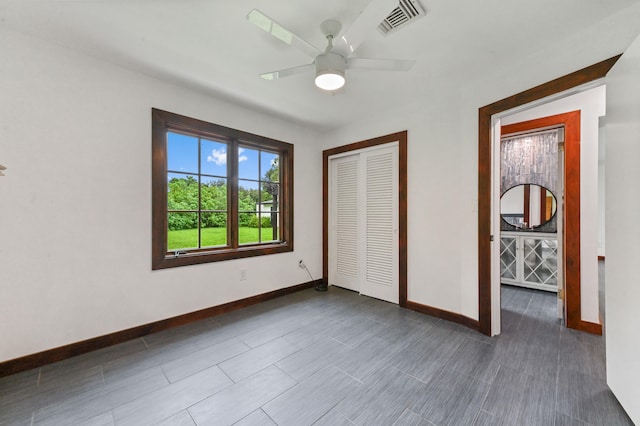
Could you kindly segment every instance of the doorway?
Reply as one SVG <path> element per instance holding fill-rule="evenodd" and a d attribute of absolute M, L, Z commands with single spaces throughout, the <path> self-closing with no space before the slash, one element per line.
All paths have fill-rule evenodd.
<path fill-rule="evenodd" d="M 580 144 L 581 114 L 580 110 L 501 126 L 500 147 L 501 180 L 500 184 L 500 256 L 501 270 L 500 277 L 493 277 L 493 292 L 499 292 L 503 283 L 556 292 L 558 300 L 558 315 L 572 329 L 580 320 L 581 289 L 580 283 Z M 519 188 L 524 195 L 515 206 L 509 206 L 508 196 Z M 521 216 L 509 213 L 519 208 L 522 212 Z"/>
<path fill-rule="evenodd" d="M 335 278 L 340 279 L 341 286 L 375 297 L 405 306 L 407 299 L 407 229 L 406 225 L 407 211 L 407 132 L 405 131 L 323 151 L 323 285 L 335 284 Z M 396 200 L 397 210 L 391 228 L 386 223 L 384 232 L 393 238 L 392 253 L 386 252 L 380 256 L 374 244 L 367 249 L 367 241 L 378 244 L 382 242 L 375 234 L 381 231 L 376 230 L 378 218 L 388 222 L 388 214 L 377 210 L 376 194 L 380 187 L 392 188 L 392 194 L 386 194 Z M 346 254 L 337 252 L 337 234 L 333 232 L 338 220 L 335 199 L 337 195 L 332 189 L 338 179 L 342 179 L 347 183 L 342 208 L 354 209 L 360 206 L 363 210 L 355 214 L 365 219 L 347 225 L 358 235 L 349 237 L 347 233 L 341 234 L 343 247 L 350 251 Z M 387 159 L 390 147 L 395 147 L 395 163 L 389 176 Z M 370 189 L 353 187 L 353 180 L 356 175 L 361 176 L 363 182 L 370 182 Z M 388 285 L 389 278 L 380 274 L 382 265 L 385 273 L 391 272 L 395 281 L 393 294 L 389 293 Z M 343 277 L 336 276 L 338 260 L 347 262 L 342 269 Z M 353 222 L 353 211 L 348 212 L 344 220 Z M 343 281 L 344 275 L 352 275 L 347 281 Z M 342 177 L 337 176 L 340 168 Z M 367 200 L 366 193 L 372 194 Z M 367 219 L 367 212 L 371 213 Z"/>
<path fill-rule="evenodd" d="M 554 96 L 558 97 L 571 91 L 580 92 L 580 87 L 603 78 L 619 58 L 619 55 L 544 84 L 485 106 L 479 109 L 479 138 L 478 155 L 479 159 L 478 192 L 478 278 L 479 312 L 479 330 L 486 335 L 494 335 L 500 333 L 500 294 L 493 291 L 492 278 L 499 274 L 493 259 L 500 254 L 494 243 L 493 215 L 499 206 L 495 200 L 493 182 L 495 170 L 492 166 L 493 158 L 494 135 L 500 134 L 500 122 L 496 117 L 509 111 Z M 601 325 L 581 319 L 574 328 L 595 333 L 601 333 Z M 582 318 L 581 312 L 577 317 Z"/>

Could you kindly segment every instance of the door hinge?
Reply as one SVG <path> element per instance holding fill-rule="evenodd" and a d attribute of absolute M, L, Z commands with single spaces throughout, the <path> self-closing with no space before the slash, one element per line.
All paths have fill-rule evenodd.
<path fill-rule="evenodd" d="M 494 240 L 494 235 L 490 235 L 490 241 L 493 242 Z"/>
<path fill-rule="evenodd" d="M 564 301 L 564 289 L 558 289 L 558 299 L 560 299 Z"/>

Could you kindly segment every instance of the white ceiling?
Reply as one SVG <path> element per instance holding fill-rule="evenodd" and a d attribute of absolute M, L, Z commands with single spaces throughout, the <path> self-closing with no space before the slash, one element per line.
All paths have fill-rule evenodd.
<path fill-rule="evenodd" d="M 385 37 L 374 28 L 353 57 L 416 59 L 416 64 L 408 73 L 356 70 L 347 71 L 347 84 L 341 93 L 330 94 L 314 87 L 312 74 L 301 74 L 274 81 L 264 81 L 258 74 L 312 62 L 310 58 L 250 24 L 244 16 L 256 7 L 322 50 L 326 44 L 318 26 L 324 19 L 335 18 L 347 29 L 369 0 L 90 0 L 0 0 L 0 26 L 30 34 L 114 63 L 321 129 L 329 129 L 404 105 L 414 104 L 471 83 L 485 73 L 504 72 L 513 64 L 521 63 L 559 43 L 582 52 L 568 68 L 567 73 L 622 52 L 639 31 L 640 0 L 419 0 L 428 14 L 402 29 Z M 546 57 L 545 62 L 567 61 L 572 49 Z"/>

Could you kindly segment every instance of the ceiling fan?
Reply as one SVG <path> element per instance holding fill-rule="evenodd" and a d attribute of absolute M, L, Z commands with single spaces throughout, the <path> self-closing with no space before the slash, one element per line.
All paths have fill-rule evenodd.
<path fill-rule="evenodd" d="M 273 80 L 286 77 L 315 69 L 315 85 L 323 90 L 332 91 L 340 89 L 345 83 L 345 73 L 347 69 L 362 69 L 396 71 L 408 71 L 416 62 L 412 60 L 399 60 L 354 58 L 350 56 L 363 41 L 369 32 L 376 27 L 397 5 L 398 0 L 372 0 L 369 4 L 360 14 L 349 28 L 341 34 L 342 26 L 340 22 L 332 19 L 324 21 L 320 27 L 327 40 L 327 47 L 322 51 L 275 21 L 257 9 L 250 11 L 247 16 L 248 21 L 285 43 L 293 46 L 314 59 L 312 63 L 261 74 L 262 79 Z"/>

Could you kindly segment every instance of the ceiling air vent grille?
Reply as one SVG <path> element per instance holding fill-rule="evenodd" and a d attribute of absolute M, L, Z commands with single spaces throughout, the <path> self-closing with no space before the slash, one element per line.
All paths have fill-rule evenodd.
<path fill-rule="evenodd" d="M 399 4 L 378 26 L 379 30 L 385 35 L 394 30 L 408 23 L 417 18 L 425 15 L 425 11 L 418 1 L 419 0 L 400 0 Z"/>

